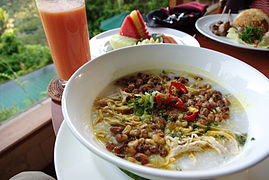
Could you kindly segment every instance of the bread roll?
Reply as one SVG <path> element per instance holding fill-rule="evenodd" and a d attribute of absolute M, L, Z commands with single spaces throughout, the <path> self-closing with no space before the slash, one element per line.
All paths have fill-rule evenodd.
<path fill-rule="evenodd" d="M 245 10 L 238 14 L 234 20 L 232 26 L 237 28 L 252 25 L 255 27 L 257 27 L 264 28 L 266 33 L 269 29 L 269 19 L 268 15 L 261 10 L 257 9 L 247 9 L 249 10 Z"/>

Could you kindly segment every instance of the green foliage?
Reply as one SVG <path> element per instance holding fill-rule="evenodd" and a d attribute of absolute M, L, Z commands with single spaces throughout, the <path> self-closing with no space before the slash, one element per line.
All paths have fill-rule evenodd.
<path fill-rule="evenodd" d="M 27 45 L 22 48 L 21 48 L 19 53 L 16 53 L 12 55 L 12 58 L 20 61 L 21 66 L 25 66 L 20 68 L 23 70 L 28 70 L 32 71 L 39 68 L 49 64 L 53 62 L 52 61 L 50 54 L 49 48 L 41 45 Z"/>
<path fill-rule="evenodd" d="M 8 14 L 9 19 L 10 19 L 13 24 L 12 26 L 16 27 L 17 31 L 16 35 L 18 39 L 22 41 L 23 44 L 38 44 L 47 45 L 45 34 L 42 28 L 41 21 L 35 4 L 35 0 L 1 0 L 0 3 L 0 7 L 5 10 Z"/>
<path fill-rule="evenodd" d="M 12 106 L 8 108 L 3 107 L 5 106 L 1 106 L 0 113 L 0 122 L 5 120 L 12 116 L 18 112 L 19 112 L 19 108 L 15 105 Z"/>
<path fill-rule="evenodd" d="M 25 17 L 22 21 L 21 19 L 21 23 L 19 27 L 20 27 L 19 30 L 20 33 L 24 33 L 30 35 L 34 34 L 34 32 L 38 30 L 40 27 L 40 20 L 37 18 L 29 17 Z"/>
<path fill-rule="evenodd" d="M 52 63 L 52 59 L 50 54 L 49 47 L 41 45 L 40 41 L 41 37 L 46 38 L 43 36 L 35 37 L 33 32 L 38 29 L 40 29 L 43 31 L 39 20 L 37 21 L 38 16 L 37 16 L 32 13 L 36 11 L 35 6 L 33 6 L 34 1 L 30 1 L 30 4 L 25 5 L 21 5 L 21 8 L 16 8 L 23 10 L 15 13 L 11 9 L 11 17 L 16 16 L 25 18 L 17 18 L 16 23 L 21 24 L 14 30 L 12 22 L 5 19 L 5 21 L 1 21 L 1 12 L 5 13 L 4 9 L 0 9 L 0 21 L 7 23 L 2 26 L 6 28 L 4 30 L 0 35 L 0 83 L 7 80 L 15 80 L 20 75 L 24 75 L 44 66 Z M 32 45 L 26 42 L 22 42 L 22 37 L 30 37 L 24 34 L 29 34 L 33 36 L 32 38 L 37 39 L 36 44 Z M 14 3 L 9 4 L 8 1 L 5 7 L 13 7 L 20 4 Z M 27 7 L 33 7 L 27 10 Z M 35 19 L 30 17 L 37 17 Z M 18 23 L 19 20 L 22 24 Z M 5 15 L 5 18 L 9 17 Z"/>
<path fill-rule="evenodd" d="M 18 35 L 18 39 L 22 42 L 24 43 L 22 44 L 30 44 L 34 45 L 38 44 L 42 45 L 47 46 L 47 42 L 46 37 L 44 31 L 42 27 L 39 27 L 36 31 L 32 32 L 31 33 L 29 29 L 29 33 L 23 33 L 19 32 Z"/>
<path fill-rule="evenodd" d="M 12 55 L 13 53 L 17 53 L 19 52 L 19 48 L 21 44 L 17 38 L 14 33 L 14 31 L 10 30 L 11 31 L 6 31 L 1 35 L 0 42 L 0 54 L 7 55 Z"/>
<path fill-rule="evenodd" d="M 160 9 L 162 7 L 168 7 L 169 3 L 169 1 L 167 0 L 151 0 L 147 1 L 135 0 L 125 0 L 124 2 L 123 9 L 133 11 L 131 10 L 138 9 L 142 14 L 146 14 L 153 10 Z"/>
<path fill-rule="evenodd" d="M 27 81 L 22 81 L 18 80 L 18 78 L 16 77 L 18 77 L 16 73 L 14 73 L 14 76 L 9 75 L 4 73 L 0 73 L 0 77 L 10 80 L 11 80 L 15 82 L 25 91 L 24 88 L 25 83 L 27 83 Z"/>
<path fill-rule="evenodd" d="M 88 26 L 89 32 L 89 36 L 92 37 L 102 31 L 99 30 L 100 22 L 121 12 L 119 8 L 118 8 L 115 0 L 103 0 L 105 1 L 97 0 L 88 0 L 90 1 L 86 1 L 86 5 L 87 11 L 86 10 L 87 16 Z"/>
<path fill-rule="evenodd" d="M 6 12 L 6 11 L 1 8 L 0 9 L 0 35 L 3 33 L 6 27 L 7 22 L 8 18 L 8 16 Z"/>
<path fill-rule="evenodd" d="M 0 54 L 0 70 L 1 74 L 6 74 L 13 77 L 26 74 L 44 66 L 52 63 L 52 59 L 50 53 L 49 48 L 41 45 L 27 45 L 19 48 L 18 52 L 14 53 L 10 55 L 2 54 Z M 0 75 L 0 82 L 2 82 L 9 79 L 9 78 Z"/>
<path fill-rule="evenodd" d="M 0 111 L 0 122 L 6 120 L 21 111 L 21 109 L 15 104 L 11 105 L 13 106 L 8 107 L 8 108 L 3 105 L 1 106 Z M 42 100 L 44 98 L 38 99 L 32 99 L 31 97 L 27 97 L 29 98 L 27 99 L 23 102 L 26 108 L 29 108 L 30 107 L 38 101 Z"/>

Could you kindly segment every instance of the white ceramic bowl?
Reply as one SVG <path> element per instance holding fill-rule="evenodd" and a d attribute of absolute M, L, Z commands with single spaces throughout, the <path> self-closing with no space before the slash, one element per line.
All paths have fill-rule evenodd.
<path fill-rule="evenodd" d="M 269 104 L 269 80 L 262 74 L 250 66 L 230 56 L 211 50 L 195 47 L 168 44 L 162 45 L 147 45 L 124 48 L 101 56 L 89 62 L 79 69 L 71 78 L 68 82 L 63 95 L 62 107 L 64 118 L 76 138 L 91 151 L 102 158 L 120 167 L 146 178 L 166 180 L 171 179 L 199 179 L 216 177 L 225 175 L 239 171 L 249 167 L 259 162 L 269 155 L 269 132 L 268 134 L 269 120 L 268 110 Z M 246 111 L 249 123 L 248 138 L 242 153 L 234 158 L 230 161 L 222 166 L 204 170 L 184 171 L 174 171 L 155 169 L 135 164 L 115 156 L 97 143 L 95 136 L 90 131 L 88 127 L 91 120 L 90 115 L 93 101 L 104 88 L 112 81 L 124 75 L 148 69 L 169 69 L 182 70 L 205 76 L 218 82 L 225 88 L 238 98 Z M 256 139 L 253 141 L 249 140 L 252 136 Z"/>

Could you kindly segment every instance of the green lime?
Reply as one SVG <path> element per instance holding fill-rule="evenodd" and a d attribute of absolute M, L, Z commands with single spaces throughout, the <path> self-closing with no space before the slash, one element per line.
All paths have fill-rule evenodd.
<path fill-rule="evenodd" d="M 120 34 L 116 34 L 112 36 L 109 42 L 113 49 L 123 48 L 124 47 L 131 46 L 135 45 L 138 40 L 137 39 L 131 38 L 124 36 L 118 35 Z"/>

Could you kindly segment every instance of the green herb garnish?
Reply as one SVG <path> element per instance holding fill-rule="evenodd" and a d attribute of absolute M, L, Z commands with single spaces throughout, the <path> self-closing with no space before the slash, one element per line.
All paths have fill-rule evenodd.
<path fill-rule="evenodd" d="M 225 138 L 225 136 L 223 135 L 214 135 L 215 138 Z"/>
<path fill-rule="evenodd" d="M 126 121 L 126 119 L 125 118 L 121 118 L 120 121 L 121 123 L 122 121 L 122 123 Z"/>
<path fill-rule="evenodd" d="M 239 34 L 239 38 L 245 42 L 248 43 L 255 43 L 255 41 L 261 41 L 261 40 L 263 36 L 265 31 L 264 28 L 257 28 L 251 25 L 249 26 L 244 27 L 243 31 Z"/>
<path fill-rule="evenodd" d="M 247 138 L 247 133 L 243 133 L 241 134 L 236 134 L 236 139 L 239 143 L 242 147 L 245 143 Z"/>
<path fill-rule="evenodd" d="M 154 107 L 155 102 L 154 100 L 155 96 L 154 93 L 145 93 L 145 94 L 134 98 L 129 100 L 128 103 L 128 105 L 132 107 L 135 114 L 139 116 L 145 115 L 149 115 Z"/>
<path fill-rule="evenodd" d="M 178 120 L 180 121 L 184 121 L 183 118 L 185 115 L 185 113 L 180 114 L 178 116 Z"/>
<path fill-rule="evenodd" d="M 151 36 L 155 42 L 156 41 L 159 40 L 159 42 L 163 42 L 163 39 L 161 34 L 152 34 Z"/>
<path fill-rule="evenodd" d="M 168 115 L 167 116 L 165 119 L 165 120 L 170 121 L 174 121 L 174 118 Z"/>
<path fill-rule="evenodd" d="M 169 135 L 174 138 L 176 137 L 180 137 L 182 134 L 182 132 L 174 132 Z"/>
<path fill-rule="evenodd" d="M 168 73 L 164 70 L 162 70 L 162 74 L 166 75 Z"/>

